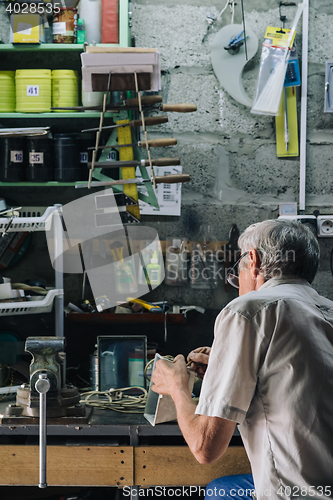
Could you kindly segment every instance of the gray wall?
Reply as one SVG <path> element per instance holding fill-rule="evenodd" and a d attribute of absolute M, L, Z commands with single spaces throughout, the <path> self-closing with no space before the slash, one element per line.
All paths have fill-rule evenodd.
<path fill-rule="evenodd" d="M 237 102 L 224 91 L 214 74 L 210 58 L 210 47 L 215 34 L 225 25 L 230 23 L 230 9 L 208 29 L 207 15 L 218 15 L 226 1 L 186 0 L 180 3 L 174 0 L 161 4 L 160 0 L 135 0 L 133 4 L 133 33 L 137 47 L 157 47 L 161 53 L 163 93 L 164 102 L 192 102 L 197 104 L 198 110 L 195 114 L 169 114 L 169 123 L 149 130 L 149 138 L 164 136 L 176 137 L 179 145 L 158 152 L 159 156 L 178 156 L 182 159 L 183 171 L 191 175 L 191 182 L 183 185 L 181 218 L 143 218 L 144 223 L 156 227 L 161 239 L 180 235 L 194 240 L 200 224 L 209 220 L 218 239 L 226 241 L 232 222 L 242 231 L 251 223 L 278 216 L 279 202 L 297 202 L 299 197 L 299 159 L 278 159 L 276 153 L 275 118 L 250 114 L 250 109 Z M 325 61 L 332 59 L 333 35 L 331 28 L 333 20 L 332 0 L 311 0 L 310 5 L 309 50 L 307 167 L 306 189 L 307 193 L 306 213 L 310 214 L 317 209 L 323 214 L 333 214 L 333 208 L 331 167 L 333 115 L 323 113 L 325 69 Z M 268 25 L 279 26 L 278 1 L 244 0 L 246 25 L 258 35 L 259 49 L 256 56 L 246 65 L 243 75 L 243 85 L 250 97 L 254 95 L 264 32 Z M 172 288 L 163 284 L 151 295 L 152 299 L 168 299 L 174 303 L 198 304 L 208 308 L 219 308 L 234 296 L 232 292 L 226 293 L 222 284 L 216 292 L 195 292 L 187 288 Z M 314 285 L 319 292 L 333 300 L 333 283 L 329 268 L 329 256 L 333 241 L 329 239 L 320 241 L 322 253 L 321 267 Z M 74 300 L 82 278 L 70 276 L 66 280 L 67 297 Z M 28 257 L 11 272 L 16 278 L 28 266 L 33 269 L 36 255 L 31 251 Z M 0 36 L 5 42 L 8 35 L 8 18 L 3 12 L 0 21 Z M 283 8 L 288 20 L 290 25 L 295 13 L 295 7 Z M 238 0 L 235 12 L 235 23 L 241 23 L 241 8 Z M 38 256 L 45 250 L 44 243 L 34 244 Z M 301 21 L 298 26 L 297 43 L 301 54 Z M 217 198 L 216 185 L 222 186 L 222 199 Z"/>

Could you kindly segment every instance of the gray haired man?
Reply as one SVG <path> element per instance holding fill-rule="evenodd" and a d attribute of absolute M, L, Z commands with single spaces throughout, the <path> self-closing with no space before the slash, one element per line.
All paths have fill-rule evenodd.
<path fill-rule="evenodd" d="M 319 262 L 319 245 L 311 230 L 300 223 L 280 220 L 269 220 L 249 226 L 238 240 L 242 255 L 234 269 L 229 274 L 228 281 L 239 288 L 239 297 L 228 304 L 216 319 L 213 345 L 203 354 L 199 348 L 189 354 L 193 367 L 203 378 L 198 407 L 193 404 L 188 388 L 184 356 L 177 356 L 173 365 L 160 359 L 153 374 L 154 390 L 159 393 L 171 395 L 176 405 L 179 426 L 192 452 L 200 463 L 210 463 L 224 455 L 237 423 L 250 461 L 253 475 L 237 476 L 217 479 L 207 486 L 206 498 L 251 498 L 251 485 L 255 490 L 258 500 L 296 498 L 333 498 L 333 302 L 319 295 L 310 285 L 316 274 Z"/>

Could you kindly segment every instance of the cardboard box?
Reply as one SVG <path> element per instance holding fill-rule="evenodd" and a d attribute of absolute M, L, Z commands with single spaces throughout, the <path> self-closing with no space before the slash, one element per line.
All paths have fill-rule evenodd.
<path fill-rule="evenodd" d="M 38 14 L 26 13 L 28 14 L 11 14 L 11 21 L 10 42 L 13 43 L 37 43 L 35 44 L 45 43 L 45 39 L 44 26 L 42 17 Z"/>

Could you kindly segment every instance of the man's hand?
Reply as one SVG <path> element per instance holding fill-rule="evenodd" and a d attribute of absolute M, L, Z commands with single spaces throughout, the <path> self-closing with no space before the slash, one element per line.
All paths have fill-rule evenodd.
<path fill-rule="evenodd" d="M 176 391 L 185 391 L 189 392 L 189 388 L 188 375 L 185 360 L 182 355 L 177 355 L 173 362 L 161 359 L 157 361 L 152 377 L 153 386 L 150 387 L 153 391 L 163 395 L 170 395 L 172 398 Z"/>
<path fill-rule="evenodd" d="M 196 371 L 198 377 L 202 379 L 203 379 L 205 372 L 206 372 L 209 358 L 209 355 L 211 351 L 211 347 L 204 347 L 205 351 L 204 352 L 200 352 L 203 348 L 199 347 L 190 352 L 187 358 L 188 362 L 192 361 L 191 365 L 190 366 L 191 370 Z"/>

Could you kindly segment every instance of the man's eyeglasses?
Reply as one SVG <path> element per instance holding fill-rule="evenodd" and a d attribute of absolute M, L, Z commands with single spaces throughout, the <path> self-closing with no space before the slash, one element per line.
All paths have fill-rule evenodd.
<path fill-rule="evenodd" d="M 232 286 L 238 289 L 239 289 L 239 264 L 242 258 L 249 254 L 249 251 L 245 252 L 244 252 L 236 262 L 233 267 L 228 270 L 227 275 L 227 282 Z"/>

